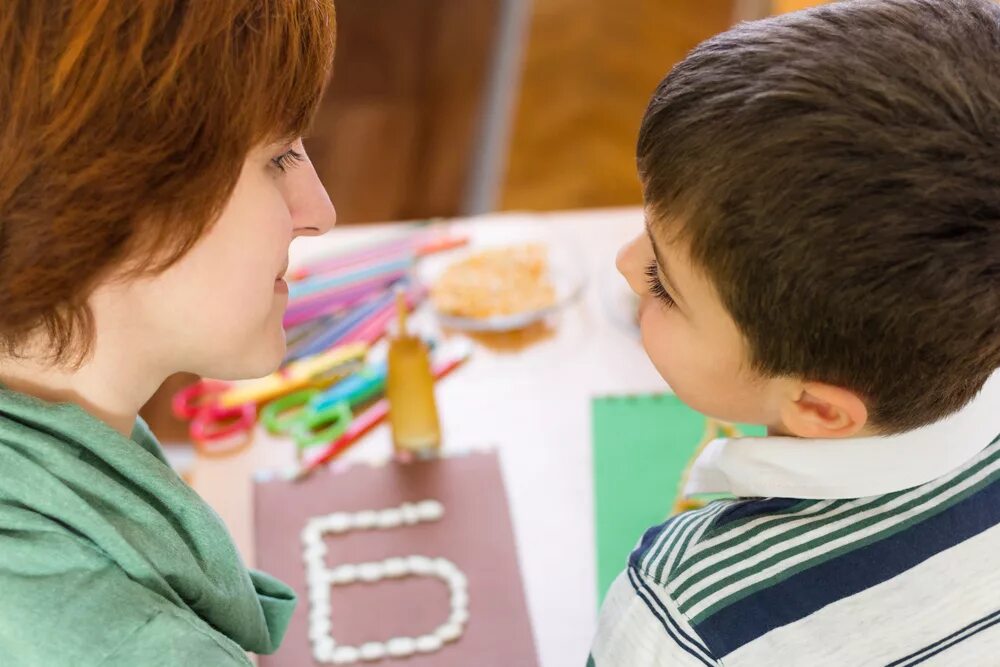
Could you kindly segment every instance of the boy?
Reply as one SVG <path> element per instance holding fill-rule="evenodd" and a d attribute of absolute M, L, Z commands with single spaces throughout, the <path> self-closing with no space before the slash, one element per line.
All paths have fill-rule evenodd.
<path fill-rule="evenodd" d="M 700 45 L 668 75 L 651 100 L 638 140 L 638 165 L 644 190 L 648 232 L 621 251 L 618 266 L 641 298 L 643 343 L 657 368 L 683 401 L 709 416 L 768 425 L 770 437 L 713 442 L 693 465 L 688 493 L 727 492 L 737 496 L 673 518 L 645 533 L 606 599 L 589 663 L 598 667 L 659 665 L 794 666 L 1000 665 L 1000 371 L 1000 7 L 986 0 L 853 0 L 737 27 Z"/>

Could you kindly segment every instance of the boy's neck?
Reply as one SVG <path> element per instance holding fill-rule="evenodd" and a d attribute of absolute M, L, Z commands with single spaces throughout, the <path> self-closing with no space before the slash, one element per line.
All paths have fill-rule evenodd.
<path fill-rule="evenodd" d="M 790 431 L 782 424 L 766 426 L 766 431 L 767 437 L 785 437 L 809 439 L 818 439 L 811 437 L 804 437 L 796 434 Z M 824 438 L 829 440 L 838 439 L 852 439 L 870 437 L 881 435 L 877 430 L 872 428 L 870 425 L 867 425 L 858 432 L 846 438 Z"/>

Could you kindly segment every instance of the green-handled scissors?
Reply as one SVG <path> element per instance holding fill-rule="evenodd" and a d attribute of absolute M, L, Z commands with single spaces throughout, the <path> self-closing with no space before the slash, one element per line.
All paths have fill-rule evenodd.
<path fill-rule="evenodd" d="M 305 389 L 272 401 L 261 410 L 261 420 L 267 430 L 276 435 L 290 435 L 300 450 L 324 442 L 329 442 L 341 436 L 353 420 L 353 408 L 384 392 L 387 370 L 385 362 L 368 366 L 323 391 L 316 389 Z"/>

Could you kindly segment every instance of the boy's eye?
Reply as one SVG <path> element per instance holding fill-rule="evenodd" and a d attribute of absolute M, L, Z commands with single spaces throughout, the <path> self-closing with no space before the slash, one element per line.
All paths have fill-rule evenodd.
<path fill-rule="evenodd" d="M 659 278 L 658 273 L 658 268 L 654 259 L 647 266 L 645 271 L 648 287 L 651 294 L 663 302 L 668 308 L 674 306 L 675 302 L 668 292 L 667 292 Z"/>
<path fill-rule="evenodd" d="M 286 173 L 287 171 L 305 160 L 305 155 L 293 149 L 290 149 L 271 160 L 272 164 L 283 173 Z"/>

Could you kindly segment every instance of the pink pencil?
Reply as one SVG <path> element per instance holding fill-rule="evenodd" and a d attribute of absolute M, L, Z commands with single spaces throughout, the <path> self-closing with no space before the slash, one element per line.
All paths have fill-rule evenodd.
<path fill-rule="evenodd" d="M 286 311 L 283 323 L 286 328 L 291 328 L 340 311 L 345 311 L 358 306 L 368 301 L 388 287 L 380 285 L 370 287 L 367 291 L 347 295 L 324 302 L 321 301 L 304 307 Z"/>
<path fill-rule="evenodd" d="M 292 272 L 291 276 L 297 280 L 318 274 L 330 272 L 364 263 L 372 263 L 384 257 L 405 252 L 412 248 L 416 238 L 428 234 L 427 229 L 408 230 L 385 240 L 375 242 L 362 247 L 335 254 L 324 259 L 320 259 L 304 266 Z"/>
<path fill-rule="evenodd" d="M 355 270 L 366 265 L 395 262 L 408 258 L 415 259 L 468 244 L 468 236 L 444 235 L 434 232 L 415 233 L 410 237 L 388 243 L 384 245 L 318 261 L 292 273 L 292 277 L 298 280 L 322 274 L 345 271 L 349 269 Z"/>
<path fill-rule="evenodd" d="M 324 293 L 319 294 L 293 301 L 286 310 L 284 321 L 286 327 L 306 322 L 335 310 L 355 307 L 369 300 L 406 276 L 406 271 L 400 273 L 344 288 L 336 288 Z"/>
<path fill-rule="evenodd" d="M 290 299 L 288 309 L 293 310 L 306 307 L 320 303 L 325 303 L 331 300 L 350 297 L 357 294 L 367 293 L 372 290 L 381 288 L 406 276 L 409 269 L 402 269 L 376 276 L 345 285 L 338 285 L 306 296 L 302 296 Z"/>

